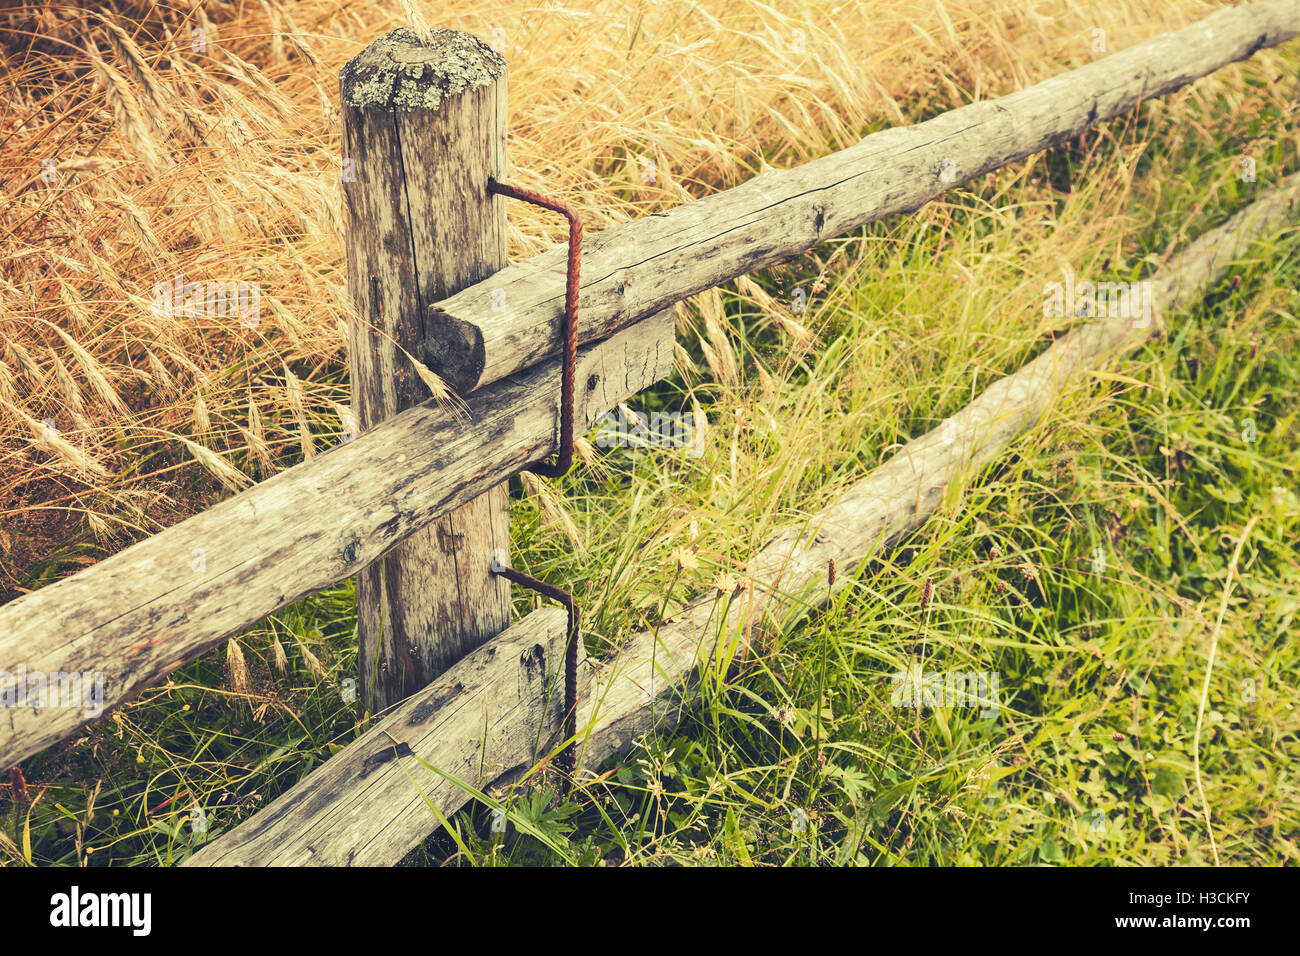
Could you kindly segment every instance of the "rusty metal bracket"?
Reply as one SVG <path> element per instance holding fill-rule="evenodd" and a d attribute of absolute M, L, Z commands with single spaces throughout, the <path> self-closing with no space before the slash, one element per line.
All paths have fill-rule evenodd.
<path fill-rule="evenodd" d="M 569 222 L 569 231 L 562 350 L 560 437 L 556 460 L 537 462 L 525 469 L 543 477 L 560 478 L 569 472 L 574 458 L 574 433 L 578 307 L 581 251 L 583 230 L 580 218 L 568 205 L 528 190 L 489 178 L 488 189 L 495 194 L 524 201 L 563 214 Z M 565 662 L 565 715 L 563 733 L 568 743 L 561 755 L 561 764 L 566 773 L 562 791 L 568 794 L 576 767 L 577 660 L 580 635 L 578 607 L 572 593 L 510 568 L 501 554 L 493 557 L 490 572 L 560 602 L 568 611 L 568 623 Z"/>
<path fill-rule="evenodd" d="M 576 746 L 577 666 L 580 635 L 579 626 L 579 610 L 575 599 L 569 592 L 509 567 L 504 561 L 505 555 L 498 550 L 491 561 L 490 572 L 560 602 L 565 606 L 568 616 L 565 662 L 565 712 L 563 735 L 568 742 L 561 756 L 561 764 L 566 776 L 562 786 L 565 793 L 569 792 L 576 767 Z"/>
<path fill-rule="evenodd" d="M 527 202 L 563 214 L 569 222 L 569 233 L 562 352 L 560 438 L 557 457 L 554 462 L 537 462 L 526 470 L 545 477 L 557 478 L 567 474 L 573 462 L 577 336 L 580 267 L 583 227 L 580 218 L 570 207 L 561 202 L 547 198 L 535 192 L 506 184 L 489 178 L 488 189 L 493 193 Z"/>

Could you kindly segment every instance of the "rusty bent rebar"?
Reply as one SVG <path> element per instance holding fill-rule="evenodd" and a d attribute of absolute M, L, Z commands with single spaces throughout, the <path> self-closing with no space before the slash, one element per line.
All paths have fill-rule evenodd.
<path fill-rule="evenodd" d="M 558 478 L 568 473 L 573 462 L 578 300 L 583 227 L 580 219 L 569 206 L 531 191 L 489 179 L 489 192 L 527 202 L 563 214 L 569 222 L 569 232 L 562 356 L 560 436 L 555 462 L 540 461 L 524 469 L 543 477 Z M 568 742 L 561 756 L 561 764 L 566 774 L 562 791 L 569 793 L 576 768 L 577 657 L 580 632 L 578 607 L 571 593 L 511 568 L 499 556 L 493 556 L 490 572 L 558 601 L 566 607 L 568 618 L 565 663 L 565 715 L 563 733 Z"/>

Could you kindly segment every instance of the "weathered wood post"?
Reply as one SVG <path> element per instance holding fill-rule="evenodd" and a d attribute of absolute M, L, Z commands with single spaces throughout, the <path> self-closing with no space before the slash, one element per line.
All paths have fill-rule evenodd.
<path fill-rule="evenodd" d="M 360 320 L 350 327 L 349 350 L 354 412 L 363 431 L 430 396 L 411 360 L 423 358 L 427 306 L 487 277 L 506 265 L 506 202 L 488 193 L 488 177 L 506 177 L 506 76 L 504 60 L 480 39 L 461 31 L 435 30 L 425 43 L 409 29 L 398 29 L 373 42 L 340 70 L 348 286 Z M 359 669 L 363 706 L 372 714 L 404 698 L 510 624 L 509 584 L 488 573 L 493 550 L 508 548 L 507 490 L 502 484 L 414 534 L 357 576 Z"/>

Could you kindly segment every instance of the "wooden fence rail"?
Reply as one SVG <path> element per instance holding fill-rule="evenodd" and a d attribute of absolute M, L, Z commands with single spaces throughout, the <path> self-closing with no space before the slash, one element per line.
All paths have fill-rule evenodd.
<path fill-rule="evenodd" d="M 401 284 L 418 281 L 420 261 L 437 267 L 436 239 L 423 219 L 398 223 L 393 210 L 410 208 L 411 179 L 388 178 L 355 195 L 387 196 L 371 210 L 378 226 L 348 283 L 385 336 L 402 322 L 425 337 L 427 359 L 466 398 L 463 411 L 421 404 L 379 421 L 358 439 L 287 471 L 91 567 L 0 607 L 0 675 L 18 671 L 104 675 L 104 707 L 116 705 L 243 628 L 310 593 L 369 567 L 431 522 L 481 495 L 555 449 L 558 411 L 558 343 L 564 254 L 558 249 L 498 272 L 433 304 L 436 282 L 408 296 Z M 880 132 L 839 153 L 786 172 L 769 172 L 735 189 L 589 237 L 584 250 L 578 427 L 670 373 L 674 328 L 667 305 L 892 213 L 911 211 L 955 185 L 1033 153 L 1250 54 L 1300 34 L 1300 2 L 1265 0 L 1215 13 L 1200 22 L 998 100 L 963 107 L 919 125 Z M 88 719 L 82 709 L 36 704 L 0 712 L 0 767 L 9 766 L 76 732 Z M 401 704 L 384 726 L 432 727 L 421 705 L 473 672 L 497 691 L 509 684 L 520 663 L 492 667 L 493 641 Z M 498 726 L 501 766 L 533 758 L 550 704 L 534 698 L 504 713 L 536 727 Z M 401 837 L 367 836 L 368 844 L 333 837 L 308 854 L 320 862 L 391 859 L 417 830 L 408 805 Z M 553 613 L 507 630 L 509 652 L 540 648 L 548 667 L 554 652 Z M 624 686 L 616 692 L 621 723 L 587 750 L 586 760 L 624 745 L 621 728 L 645 723 Z M 697 652 L 702 627 L 694 605 L 670 659 Z M 888 523 L 853 533 L 851 555 L 890 535 Z M 371 733 L 347 750 L 349 760 L 377 760 Z M 391 353 L 363 376 L 372 387 L 397 362 Z M 757 581 L 788 581 L 760 554 Z M 936 483 L 911 508 L 911 522 L 937 499 Z M 390 159 L 411 164 L 395 132 Z M 344 788 L 350 762 L 326 771 Z M 447 290 L 464 282 L 464 262 L 449 274 Z M 590 731 L 598 716 L 591 708 L 604 691 L 584 703 Z M 317 793 L 304 807 L 325 808 L 332 800 Z M 366 127 L 357 149 L 384 132 Z M 663 644 L 672 627 L 651 639 L 651 651 Z M 404 400 L 378 390 L 375 403 Z M 937 483 L 945 472 L 937 465 L 926 474 Z"/>
<path fill-rule="evenodd" d="M 737 187 L 591 235 L 584 246 L 581 341 L 600 339 L 621 325 L 741 275 L 803 253 L 823 241 L 889 215 L 916 210 L 948 189 L 1060 142 L 1235 61 L 1300 34 L 1300 4 L 1294 0 L 1271 0 L 1219 11 L 1194 24 L 994 100 L 970 104 L 916 125 L 883 130 L 851 147 L 789 170 L 766 172 Z M 555 249 L 505 269 L 429 308 L 434 338 L 471 344 L 451 354 L 433 348 L 426 353 L 432 368 L 465 393 L 556 352 L 563 304 L 563 249 Z"/>
<path fill-rule="evenodd" d="M 369 729 L 291 790 L 184 862 L 196 866 L 382 865 L 399 860 L 435 829 L 438 821 L 428 802 L 445 814 L 461 807 L 470 796 L 449 777 L 475 785 L 533 763 L 561 725 L 563 694 L 560 686 L 568 615 L 562 608 L 546 607 L 533 612 L 374 721 Z M 422 758 L 443 773 L 429 771 L 416 758 Z"/>
<path fill-rule="evenodd" d="M 464 415 L 426 403 L 398 415 L 350 443 L 323 453 L 78 573 L 0 607 L 0 671 L 103 673 L 105 709 L 124 701 L 229 636 L 302 597 L 356 573 L 419 528 L 555 450 L 559 362 L 551 362 L 469 396 Z M 673 320 L 666 312 L 579 351 L 579 381 L 589 428 L 597 416 L 669 374 L 673 363 Z M 28 706 L 0 709 L 0 766 L 9 767 L 76 731 L 88 721 L 81 708 Z"/>

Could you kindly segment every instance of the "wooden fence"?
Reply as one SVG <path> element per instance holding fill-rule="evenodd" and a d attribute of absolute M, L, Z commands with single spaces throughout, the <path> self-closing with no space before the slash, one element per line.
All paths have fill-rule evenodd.
<path fill-rule="evenodd" d="M 556 449 L 565 256 L 562 248 L 504 268 L 504 204 L 487 183 L 504 177 L 504 64 L 480 40 L 448 30 L 423 43 L 398 30 L 376 41 L 341 71 L 345 150 L 359 173 L 347 186 L 349 288 L 363 320 L 352 327 L 348 351 L 362 435 L 71 576 L 0 607 L 0 672 L 103 674 L 105 707 L 117 705 L 266 615 L 353 574 L 358 575 L 361 687 L 376 716 L 369 731 L 262 811 L 192 856 L 193 864 L 393 863 L 486 784 L 531 764 L 563 743 L 557 679 L 564 641 L 563 612 L 545 607 L 506 628 L 510 597 L 488 563 L 508 539 L 503 481 Z M 913 210 L 952 187 L 1040 150 L 1300 32 L 1296 0 L 1266 0 L 1234 8 L 1003 98 L 965 106 L 919 125 L 880 132 L 839 153 L 592 236 L 584 246 L 577 401 L 579 428 L 671 372 L 673 353 L 672 303 L 888 215 Z M 817 516 L 781 532 L 750 562 L 747 584 L 736 592 L 705 594 L 657 632 L 635 636 L 617 660 L 583 671 L 578 727 L 584 766 L 594 767 L 660 721 L 673 721 L 701 658 L 724 664 L 757 621 L 805 608 L 831 557 L 846 569 L 925 519 L 953 478 L 981 465 L 1039 416 L 1065 376 L 1143 340 L 1129 322 L 1096 322 L 1080 328 L 1014 376 L 996 383 L 959 415 L 918 439 Z M 1200 289 L 1244 238 L 1284 221 L 1294 209 L 1292 188 L 1262 201 L 1189 249 L 1163 280 L 1168 308 Z M 0 766 L 10 766 L 76 732 L 87 721 L 82 709 L 37 704 L 0 713 Z M 403 351 L 422 358 L 464 397 L 461 410 L 432 402 Z"/>

